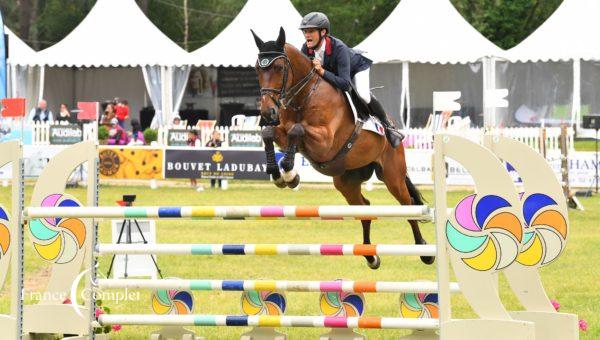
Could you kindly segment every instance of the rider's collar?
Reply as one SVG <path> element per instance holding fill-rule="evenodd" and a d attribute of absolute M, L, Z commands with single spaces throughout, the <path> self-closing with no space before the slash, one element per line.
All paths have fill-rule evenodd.
<path fill-rule="evenodd" d="M 271 66 L 272 63 L 276 60 L 280 58 L 284 58 L 285 57 L 285 53 L 284 52 L 274 51 L 268 51 L 266 52 L 261 52 L 258 54 L 258 58 L 257 62 L 258 66 L 262 69 L 265 69 Z"/>
<path fill-rule="evenodd" d="M 331 39 L 328 35 L 324 40 L 325 48 L 325 54 L 326 56 L 330 56 L 332 53 Z M 315 51 L 314 49 L 308 49 L 308 54 L 310 55 L 314 55 Z"/>

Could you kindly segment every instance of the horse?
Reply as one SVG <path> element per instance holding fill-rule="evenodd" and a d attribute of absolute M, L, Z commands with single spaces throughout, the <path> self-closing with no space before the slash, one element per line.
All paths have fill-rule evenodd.
<path fill-rule="evenodd" d="M 333 184 L 350 205 L 370 205 L 369 200 L 361 193 L 361 184 L 370 178 L 374 172 L 398 202 L 404 205 L 423 205 L 423 197 L 408 177 L 403 145 L 393 148 L 384 136 L 362 129 L 360 123 L 355 123 L 353 111 L 344 93 L 333 86 L 317 74 L 310 59 L 296 48 L 285 41 L 285 31 L 281 27 L 277 40 L 264 42 L 252 31 L 253 36 L 259 51 L 255 67 L 261 89 L 260 110 L 262 118 L 269 123 L 262 131 L 267 163 L 266 171 L 271 177 L 278 188 L 295 187 L 299 184 L 299 176 L 294 170 L 294 156 L 299 151 L 319 173 L 333 177 Z M 420 231 L 418 221 L 409 221 L 416 244 L 427 244 Z M 363 244 L 370 244 L 370 220 L 362 220 Z M 381 261 L 378 256 L 365 256 L 369 267 L 373 269 L 379 268 Z M 276 161 L 274 143 L 285 152 L 278 166 Z M 432 264 L 435 258 L 431 256 L 420 256 L 423 263 Z"/>

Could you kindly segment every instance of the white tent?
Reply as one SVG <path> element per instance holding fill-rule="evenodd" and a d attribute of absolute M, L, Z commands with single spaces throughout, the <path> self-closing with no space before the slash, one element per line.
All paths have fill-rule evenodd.
<path fill-rule="evenodd" d="M 133 118 L 145 102 L 144 83 L 157 112 L 167 116 L 178 106 L 189 69 L 189 54 L 172 41 L 150 22 L 133 0 L 98 0 L 86 17 L 71 33 L 58 43 L 38 53 L 38 57 L 25 63 L 29 65 L 50 66 L 46 71 L 44 94 L 52 108 L 57 108 L 61 102 L 73 105 L 78 101 L 100 101 L 117 97 L 128 99 Z"/>
<path fill-rule="evenodd" d="M 9 57 L 7 61 L 10 64 L 21 64 L 26 63 L 35 58 L 36 52 L 24 42 L 13 32 L 6 26 L 4 26 L 4 32 L 8 35 L 9 39 Z"/>
<path fill-rule="evenodd" d="M 579 114 L 591 112 L 600 113 L 600 100 L 597 95 L 600 88 L 600 65 L 595 61 L 600 61 L 600 27 L 597 23 L 597 16 L 600 11 L 600 0 L 564 0 L 554 14 L 549 18 L 535 31 L 517 46 L 507 51 L 503 56 L 511 62 L 499 63 L 497 73 L 499 77 L 498 81 L 509 86 L 511 95 L 511 111 L 517 121 L 529 120 L 538 124 L 542 118 L 547 123 L 579 123 Z"/>
<path fill-rule="evenodd" d="M 407 122 L 411 115 L 421 121 L 431 112 L 432 91 L 462 90 L 462 104 L 474 118 L 480 120 L 483 109 L 483 93 L 484 85 L 493 74 L 488 74 L 488 62 L 481 62 L 482 58 L 500 55 L 502 50 L 489 41 L 470 25 L 453 6 L 449 0 L 401 0 L 395 9 L 377 29 L 356 47 L 376 63 L 371 76 L 373 86 L 385 85 L 385 89 L 375 90 L 375 94 L 380 98 L 388 111 L 398 119 L 406 104 L 408 113 Z M 409 69 L 412 80 L 409 84 Z"/>
<path fill-rule="evenodd" d="M 281 26 L 285 29 L 287 42 L 297 47 L 301 46 L 304 40 L 302 35 L 298 28 L 301 21 L 301 16 L 289 0 L 248 0 L 245 5 L 233 21 L 209 43 L 191 53 L 192 64 L 199 66 L 218 66 L 249 67 L 255 65 L 258 52 L 250 31 L 250 28 L 265 41 L 276 39 Z"/>
<path fill-rule="evenodd" d="M 26 98 L 28 108 L 34 107 L 41 95 L 40 90 L 40 86 L 43 81 L 43 67 L 34 66 L 30 67 L 26 65 L 34 62 L 37 53 L 6 26 L 5 25 L 4 30 L 9 39 L 9 56 L 7 63 L 9 68 L 8 77 L 8 93 L 10 97 L 17 97 Z"/>

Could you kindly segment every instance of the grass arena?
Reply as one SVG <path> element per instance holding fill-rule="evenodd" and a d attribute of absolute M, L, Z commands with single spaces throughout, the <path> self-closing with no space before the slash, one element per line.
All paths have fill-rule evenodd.
<path fill-rule="evenodd" d="M 85 335 L 90 324 L 119 325 L 123 328 L 109 337 L 119 339 L 144 338 L 161 329 L 183 327 L 205 338 L 235 338 L 251 330 L 246 325 L 274 326 L 291 338 L 315 338 L 333 328 L 342 333 L 330 335 L 332 339 L 358 335 L 339 330 L 347 328 L 362 328 L 354 331 L 369 338 L 396 338 L 404 336 L 438 338 L 432 332 L 438 330 L 453 339 L 452 327 L 445 327 L 438 310 L 451 307 L 451 319 L 462 319 L 475 335 L 484 319 L 495 320 L 484 325 L 489 338 L 500 335 L 486 329 L 510 330 L 515 338 L 536 338 L 535 322 L 515 321 L 520 317 L 506 311 L 521 310 L 528 300 L 510 287 L 515 274 L 496 275 L 482 262 L 473 282 L 469 273 L 450 274 L 445 281 L 437 245 L 413 245 L 405 218 L 435 219 L 435 212 L 426 207 L 399 208 L 385 190 L 377 189 L 368 193 L 372 210 L 363 212 L 358 208 L 342 208 L 343 200 L 339 194 L 325 186 L 294 191 L 258 186 L 234 185 L 226 196 L 209 190 L 190 200 L 180 187 L 168 187 L 156 190 L 95 185 L 94 176 L 89 176 L 87 188 L 63 189 L 69 174 L 64 169 L 83 163 L 95 164 L 95 148 L 87 142 L 88 154 L 76 149 L 70 154 L 58 155 L 36 182 L 24 186 L 25 206 L 22 210 L 25 223 L 23 248 L 24 256 L 21 268 L 24 288 L 21 301 L 12 297 L 14 274 L 7 276 L 0 307 L 7 311 L 1 322 L 10 322 L 15 303 L 22 308 L 22 332 Z M 548 298 L 560 302 L 560 318 L 552 321 L 577 338 L 577 317 L 595 324 L 593 293 L 589 293 L 597 273 L 579 259 L 594 255 L 593 245 L 598 234 L 590 227 L 599 216 L 595 213 L 598 200 L 591 199 L 586 202 L 587 212 L 569 211 L 569 240 L 561 258 L 540 269 L 541 282 Z M 155 254 L 162 274 L 168 280 L 129 279 L 125 280 L 105 279 L 112 253 Z M 157 218 L 157 246 L 110 245 L 110 219 L 124 216 L 134 218 Z M 97 242 L 96 251 L 71 254 L 63 249 L 51 259 L 52 243 L 32 239 L 39 221 L 57 221 L 62 216 L 58 225 L 70 232 L 84 249 Z M 156 289 L 176 291 L 194 299 L 180 314 L 156 315 Z M 441 297 L 433 310 L 421 301 L 422 310 L 414 315 L 429 318 L 410 318 L 401 305 L 415 292 L 422 299 L 439 292 Z M 246 317 L 242 290 L 248 302 L 254 291 L 267 292 L 262 298 L 280 309 L 256 312 L 268 315 Z M 356 219 L 375 219 L 373 227 L 373 242 L 381 246 L 362 246 Z M 77 317 L 69 300 L 74 297 L 81 306 L 93 302 L 109 308 L 110 313 L 93 315 L 83 308 L 82 317 Z M 92 237 L 78 238 L 75 225 L 66 222 L 78 218 L 85 224 L 89 217 L 97 217 L 97 241 L 94 229 L 86 229 Z M 135 191 L 140 198 L 133 208 L 114 207 L 124 192 Z M 451 191 L 444 195 L 448 208 L 456 206 L 473 192 Z M 360 255 L 375 255 L 379 250 L 382 258 L 381 269 L 370 270 Z M 60 191 L 56 204 L 75 198 L 82 207 L 64 203 L 60 209 L 48 207 L 46 199 Z M 438 187 L 424 192 L 428 205 L 443 203 Z M 0 198 L 8 212 L 17 192 L 3 188 Z M 330 294 L 347 302 L 328 311 L 323 295 Z M 430 240 L 438 239 L 436 223 L 424 223 L 423 234 Z M 447 269 L 465 262 L 451 258 L 457 254 L 451 245 L 446 248 Z M 49 325 L 38 320 L 61 320 L 47 314 L 52 310 L 80 325 L 56 322 Z M 59 295 L 61 303 L 42 301 L 71 288 L 75 281 L 78 294 Z M 87 280 L 91 263 L 98 256 L 93 289 Z M 416 255 L 438 255 L 435 265 L 427 266 Z M 97 188 L 99 192 L 98 208 L 86 209 L 85 201 L 94 202 Z M 57 278 L 83 273 L 79 279 L 57 283 Z M 500 258 L 491 262 L 496 267 L 506 260 L 504 271 L 515 261 Z M 485 286 L 486 281 L 491 291 L 466 290 L 470 287 Z M 488 184 L 478 184 L 479 194 L 491 189 Z M 95 291 L 94 299 L 79 299 L 89 291 Z M 516 197 L 513 184 L 502 189 Z M 499 280 L 497 292 L 501 298 L 494 298 L 496 276 Z M 492 153 L 476 145 L 477 150 L 490 157 Z M 479 294 L 489 301 L 472 301 Z M 58 267 L 73 266 L 69 274 Z M 251 202 L 254 207 L 240 208 L 244 202 Z M 582 338 L 594 337 L 594 328 Z M 38 183 L 49 179 L 48 189 Z M 450 240 L 451 229 L 445 229 L 446 237 Z M 285 303 L 273 298 L 284 295 Z M 163 203 L 166 208 L 149 208 Z M 484 254 L 485 250 L 474 250 L 474 254 Z M 275 339 L 278 333 L 263 335 Z M 74 259 L 80 260 L 81 266 L 73 264 Z M 511 316 L 503 320 L 502 311 Z M 358 309 L 362 314 L 351 314 Z"/>

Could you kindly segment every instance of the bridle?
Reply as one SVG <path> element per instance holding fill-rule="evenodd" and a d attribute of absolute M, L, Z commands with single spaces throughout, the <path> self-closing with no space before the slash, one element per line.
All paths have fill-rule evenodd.
<path fill-rule="evenodd" d="M 265 52 L 259 52 L 258 57 L 257 64 L 259 68 L 264 69 L 270 68 L 274 61 L 280 59 L 284 59 L 283 81 L 280 89 L 263 87 L 260 90 L 261 95 L 268 95 L 270 99 L 274 102 L 278 109 L 285 109 L 289 108 L 296 112 L 300 111 L 316 88 L 314 85 L 311 91 L 299 107 L 295 107 L 291 104 L 294 99 L 304 88 L 310 81 L 316 72 L 315 68 L 311 68 L 311 71 L 304 77 L 301 80 L 287 88 L 288 78 L 288 71 L 293 69 L 292 68 L 291 62 L 285 52 L 275 51 L 269 51 Z M 273 94 L 278 94 L 280 98 L 275 98 Z"/>

